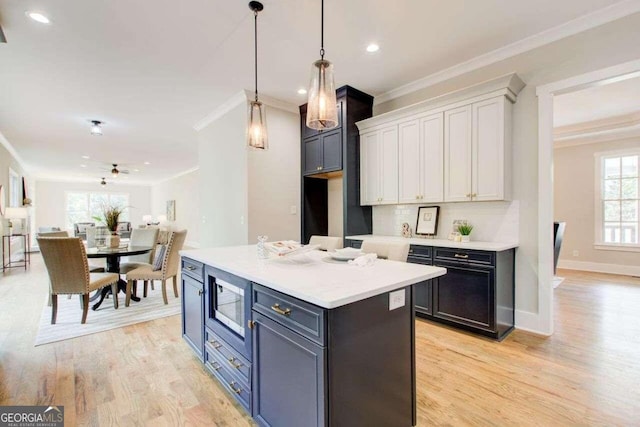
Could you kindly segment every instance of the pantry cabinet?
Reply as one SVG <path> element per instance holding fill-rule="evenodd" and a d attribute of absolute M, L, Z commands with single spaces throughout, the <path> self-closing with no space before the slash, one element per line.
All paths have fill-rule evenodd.
<path fill-rule="evenodd" d="M 373 132 L 361 135 L 361 205 L 398 204 L 398 127 L 394 125 L 379 129 Z"/>
<path fill-rule="evenodd" d="M 511 178 L 511 111 L 517 95 L 525 85 L 516 74 L 504 76 L 471 88 L 438 97 L 415 105 L 367 119 L 357 123 L 362 139 L 361 164 L 361 205 L 486 201 L 510 200 Z"/>

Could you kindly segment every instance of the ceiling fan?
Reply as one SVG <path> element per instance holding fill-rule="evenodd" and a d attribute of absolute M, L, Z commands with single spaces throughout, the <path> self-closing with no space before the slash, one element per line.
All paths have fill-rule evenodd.
<path fill-rule="evenodd" d="M 107 169 L 105 168 L 101 169 L 101 170 L 110 172 L 113 178 L 115 178 L 120 174 L 128 174 L 131 172 L 128 170 L 122 169 L 118 169 L 118 164 L 113 163 L 111 169 Z"/>

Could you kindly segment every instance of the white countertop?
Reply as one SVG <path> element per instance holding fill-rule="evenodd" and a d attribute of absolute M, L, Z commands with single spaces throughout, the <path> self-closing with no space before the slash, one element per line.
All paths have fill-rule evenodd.
<path fill-rule="evenodd" d="M 414 245 L 463 249 L 483 250 L 488 251 L 502 251 L 518 247 L 518 243 L 490 242 L 473 241 L 466 243 L 456 242 L 449 240 L 441 239 L 419 238 L 407 238 L 395 236 L 373 235 L 356 235 L 352 236 L 346 236 L 345 239 L 362 240 L 373 240 L 384 242 L 405 242 Z"/>
<path fill-rule="evenodd" d="M 330 256 L 326 252 L 314 251 L 290 258 L 286 257 L 277 257 L 264 260 L 257 257 L 256 245 L 186 250 L 179 251 L 181 255 L 244 278 L 283 293 L 313 304 L 329 309 L 338 307 L 401 288 L 446 274 L 445 268 L 377 259 L 372 266 L 360 267 L 343 263 L 327 262 L 322 259 Z"/>

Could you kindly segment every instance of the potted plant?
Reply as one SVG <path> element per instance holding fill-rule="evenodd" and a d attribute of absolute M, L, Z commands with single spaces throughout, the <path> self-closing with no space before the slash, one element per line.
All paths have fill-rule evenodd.
<path fill-rule="evenodd" d="M 126 208 L 118 206 L 111 206 L 106 204 L 102 206 L 102 216 L 96 216 L 92 217 L 97 221 L 105 224 L 110 233 L 106 239 L 106 245 L 112 248 L 117 248 L 120 244 L 120 237 L 117 233 L 117 228 L 120 216 Z"/>
<path fill-rule="evenodd" d="M 458 226 L 458 232 L 460 233 L 461 237 L 461 242 L 466 243 L 470 241 L 470 235 L 474 227 L 470 224 L 462 224 Z"/>

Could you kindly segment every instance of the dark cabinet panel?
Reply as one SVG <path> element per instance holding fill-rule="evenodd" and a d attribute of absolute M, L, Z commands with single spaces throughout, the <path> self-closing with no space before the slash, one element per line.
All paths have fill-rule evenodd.
<path fill-rule="evenodd" d="M 477 328 L 493 331 L 495 327 L 495 270 L 491 268 L 485 268 L 442 263 L 436 265 L 447 268 L 447 274 L 433 280 L 433 315 L 438 318 L 447 320 Z"/>
<path fill-rule="evenodd" d="M 414 297 L 415 309 L 417 313 L 421 314 L 432 315 L 432 280 L 427 280 L 413 285 L 414 289 Z"/>
<path fill-rule="evenodd" d="M 323 160 L 323 145 L 321 136 L 317 136 L 317 137 L 304 141 L 304 163 L 303 170 L 305 175 L 318 173 L 322 170 Z"/>
<path fill-rule="evenodd" d="M 337 171 L 342 169 L 342 134 L 341 129 L 335 132 L 322 134 L 323 156 L 322 171 L 325 172 Z"/>
<path fill-rule="evenodd" d="M 198 357 L 203 360 L 204 334 L 204 285 L 184 273 L 181 280 L 182 290 L 182 334 L 184 339 L 193 349 Z"/>
<path fill-rule="evenodd" d="M 325 377 L 326 373 L 326 348 L 320 346 L 291 331 L 287 328 L 254 311 L 254 324 L 253 334 L 255 345 L 254 361 L 253 410 L 254 417 L 261 426 L 324 426 L 326 417 Z"/>
<path fill-rule="evenodd" d="M 355 248 L 360 249 L 362 245 L 362 241 L 360 240 L 345 239 L 344 247 L 351 247 Z"/>

